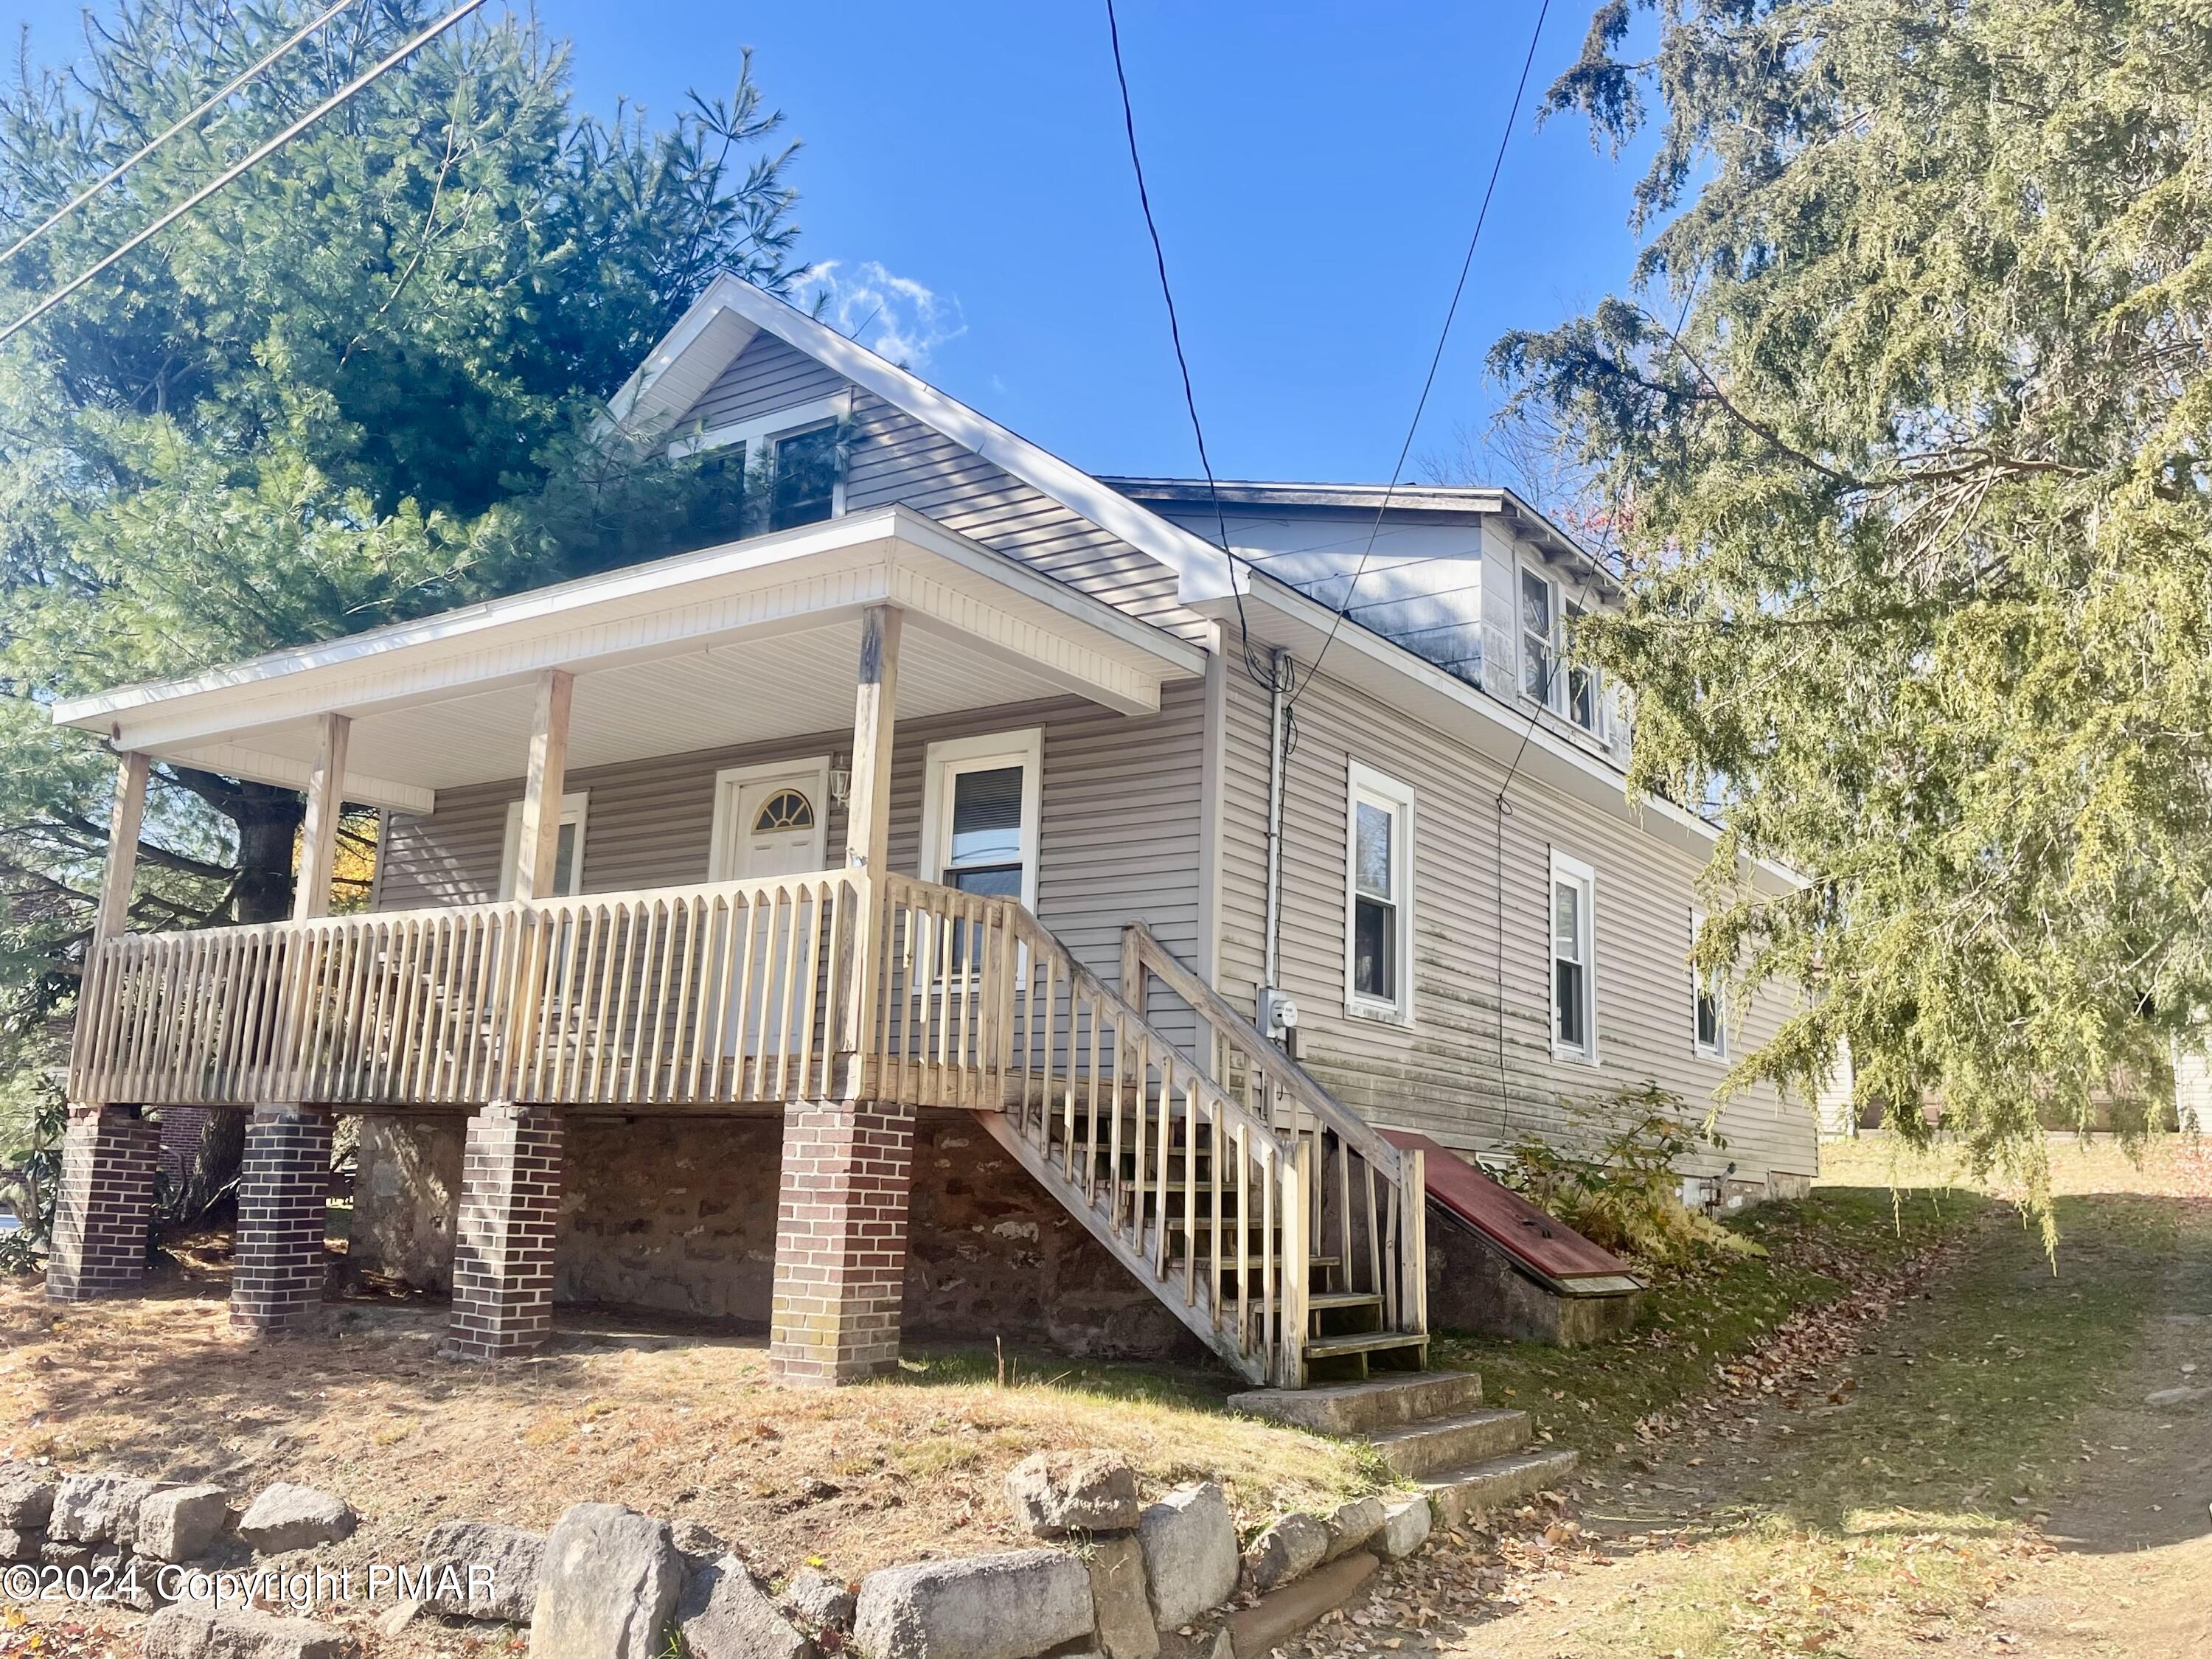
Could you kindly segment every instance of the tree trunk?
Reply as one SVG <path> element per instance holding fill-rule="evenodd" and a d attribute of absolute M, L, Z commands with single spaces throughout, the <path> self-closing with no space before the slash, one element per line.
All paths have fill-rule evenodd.
<path fill-rule="evenodd" d="M 198 1144 L 182 1171 L 179 1188 L 172 1199 L 172 1212 L 177 1219 L 189 1224 L 200 1218 L 238 1175 L 242 1164 L 247 1111 L 223 1109 L 209 1113 Z"/>
<path fill-rule="evenodd" d="M 234 919 L 240 925 L 282 921 L 289 917 L 294 897 L 294 869 L 297 835 L 304 819 L 304 801 L 296 792 L 261 784 L 240 783 L 234 801 L 225 809 L 238 828 L 239 878 L 234 901 Z"/>
<path fill-rule="evenodd" d="M 238 872 L 229 916 L 215 919 L 247 925 L 287 920 L 292 909 L 296 840 L 306 809 L 299 793 L 277 787 L 192 774 L 186 786 L 231 819 L 237 829 Z M 173 1215 L 188 1222 L 200 1218 L 237 1177 L 243 1158 L 246 1111 L 222 1110 L 211 1112 L 173 1200 Z"/>

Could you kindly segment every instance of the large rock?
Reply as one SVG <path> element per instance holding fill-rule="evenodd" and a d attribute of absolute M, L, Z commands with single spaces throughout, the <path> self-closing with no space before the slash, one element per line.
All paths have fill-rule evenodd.
<path fill-rule="evenodd" d="M 785 1588 L 784 1597 L 794 1613 L 805 1626 L 816 1632 L 829 1631 L 846 1632 L 851 1630 L 856 1609 L 856 1597 L 846 1583 L 813 1567 L 805 1567 L 795 1573 Z"/>
<path fill-rule="evenodd" d="M 882 1570 L 863 1578 L 859 1596 L 854 1640 L 870 1659 L 1027 1659 L 1092 1635 L 1093 1614 L 1090 1576 L 1082 1561 L 1055 1550 L 1033 1549 L 952 1561 L 924 1563 Z"/>
<path fill-rule="evenodd" d="M 528 1649 L 532 1659 L 658 1659 L 668 1648 L 668 1632 L 681 1587 L 684 1569 L 668 1525 L 613 1504 L 582 1504 L 564 1513 L 545 1540 Z"/>
<path fill-rule="evenodd" d="M 351 1659 L 357 1650 L 354 1639 L 331 1626 L 304 1620 L 280 1617 L 246 1607 L 213 1612 L 204 1605 L 175 1604 L 156 1613 L 143 1627 L 143 1659 Z"/>
<path fill-rule="evenodd" d="M 137 1515 L 142 1503 L 161 1487 L 159 1482 L 112 1471 L 65 1475 L 54 1492 L 47 1528 L 50 1542 L 88 1545 L 110 1542 L 128 1547 L 133 1540 Z"/>
<path fill-rule="evenodd" d="M 1127 1461 L 1113 1452 L 1091 1451 L 1036 1453 L 1014 1467 L 1006 1477 L 1006 1490 L 1018 1524 L 1042 1537 L 1058 1537 L 1071 1532 L 1119 1532 L 1134 1528 L 1139 1517 L 1135 1476 Z"/>
<path fill-rule="evenodd" d="M 49 1523 L 58 1480 L 49 1471 L 21 1462 L 0 1462 L 0 1528 L 24 1531 L 42 1531 Z"/>
<path fill-rule="evenodd" d="M 1244 1557 L 1254 1589 L 1262 1595 L 1297 1580 L 1323 1561 L 1330 1538 L 1325 1524 L 1308 1513 L 1295 1511 L 1278 1518 L 1255 1541 Z"/>
<path fill-rule="evenodd" d="M 357 1520 L 349 1505 L 339 1496 L 314 1488 L 280 1481 L 262 1491 L 249 1507 L 237 1528 L 239 1537 L 258 1553 L 281 1553 L 343 1540 L 354 1532 Z"/>
<path fill-rule="evenodd" d="M 42 1531 L 0 1526 L 0 1563 L 33 1562 L 38 1559 L 46 1537 Z"/>
<path fill-rule="evenodd" d="M 534 1613 L 545 1540 L 541 1534 L 490 1522 L 458 1521 L 439 1523 L 425 1536 L 422 1564 L 431 1571 L 432 1590 L 427 1604 L 447 1615 L 528 1624 Z"/>
<path fill-rule="evenodd" d="M 1098 1649 L 1104 1659 L 1157 1659 L 1160 1650 L 1158 1634 L 1149 1604 L 1142 1547 L 1133 1534 L 1120 1534 L 1097 1538 L 1086 1554 Z"/>
<path fill-rule="evenodd" d="M 162 1562 L 182 1563 L 204 1555 L 222 1535 L 228 1522 L 228 1497 L 221 1487 L 205 1485 L 161 1489 L 143 1498 L 137 1511 L 132 1547 L 135 1553 Z"/>
<path fill-rule="evenodd" d="M 1365 1545 L 1382 1529 L 1385 1517 L 1384 1507 L 1380 1498 L 1370 1495 L 1340 1504 L 1325 1518 L 1328 1540 L 1323 1560 L 1333 1560 Z"/>
<path fill-rule="evenodd" d="M 685 1659 L 807 1659 L 813 1650 L 811 1641 L 793 1626 L 751 1578 L 744 1564 L 735 1554 L 727 1554 L 691 1571 L 678 1602 L 677 1619 Z"/>
<path fill-rule="evenodd" d="M 1386 1505 L 1382 1526 L 1372 1546 L 1385 1560 L 1396 1560 L 1412 1554 L 1427 1540 L 1434 1521 L 1430 1500 L 1425 1496 Z"/>
<path fill-rule="evenodd" d="M 1240 1565 L 1236 1525 L 1221 1486 L 1208 1483 L 1179 1490 L 1142 1510 L 1138 1530 L 1152 1609 L 1158 1628 L 1177 1630 L 1230 1598 L 1236 1592 Z"/>

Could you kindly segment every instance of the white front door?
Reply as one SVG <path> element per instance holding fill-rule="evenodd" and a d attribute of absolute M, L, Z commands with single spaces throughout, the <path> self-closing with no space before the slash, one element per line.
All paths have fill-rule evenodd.
<path fill-rule="evenodd" d="M 732 878 L 753 878 L 805 872 L 823 868 L 821 805 L 815 798 L 814 780 L 806 773 L 737 784 L 732 821 L 737 833 L 730 862 Z"/>
<path fill-rule="evenodd" d="M 718 775 L 713 879 L 757 880 L 823 870 L 826 856 L 828 759 L 817 759 L 731 769 Z M 774 927 L 750 927 L 751 962 L 743 973 L 747 1007 L 732 1010 L 727 1039 L 732 1053 L 764 1058 L 762 1036 L 769 1033 L 766 1048 L 796 1054 L 805 995 L 803 981 L 788 997 L 784 981 L 791 976 L 792 911 L 779 905 Z M 775 1041 L 786 1006 L 792 1009 L 783 1044 Z"/>

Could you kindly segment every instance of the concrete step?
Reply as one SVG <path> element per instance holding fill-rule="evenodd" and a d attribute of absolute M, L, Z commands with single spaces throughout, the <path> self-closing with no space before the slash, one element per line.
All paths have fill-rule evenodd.
<path fill-rule="evenodd" d="M 1245 1392 L 1230 1397 L 1231 1408 L 1320 1432 L 1339 1436 L 1379 1432 L 1411 1425 L 1425 1419 L 1473 1410 L 1481 1404 L 1481 1382 L 1478 1373 L 1437 1371 L 1391 1378 L 1297 1390 L 1267 1389 Z"/>
<path fill-rule="evenodd" d="M 1528 1413 L 1519 1410 L 1488 1408 L 1466 1413 L 1424 1420 L 1407 1427 L 1375 1434 L 1370 1437 L 1385 1465 L 1401 1478 L 1416 1479 L 1442 1470 L 1476 1466 L 1519 1449 L 1528 1443 L 1532 1431 Z"/>
<path fill-rule="evenodd" d="M 1544 1449 L 1515 1452 L 1462 1468 L 1436 1472 L 1419 1483 L 1430 1498 L 1440 1528 L 1451 1528 L 1473 1515 L 1508 1506 L 1567 1480 L 1577 1465 L 1579 1455 L 1571 1449 Z"/>

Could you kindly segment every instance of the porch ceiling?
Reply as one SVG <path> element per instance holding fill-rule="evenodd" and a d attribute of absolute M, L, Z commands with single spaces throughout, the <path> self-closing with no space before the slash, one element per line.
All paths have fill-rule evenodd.
<path fill-rule="evenodd" d="M 118 747 L 281 784 L 304 784 L 317 750 L 318 715 L 335 711 L 352 717 L 345 798 L 414 811 L 431 811 L 438 789 L 520 776 L 532 724 L 536 675 L 556 666 L 576 674 L 568 765 L 572 771 L 628 759 L 834 730 L 852 721 L 861 611 L 872 603 L 896 603 L 908 615 L 896 710 L 901 720 L 1075 694 L 1129 714 L 1156 710 L 1162 683 L 1203 671 L 1203 653 L 1179 640 L 1010 561 L 904 507 L 893 507 L 550 588 L 321 646 L 273 654 L 183 681 L 131 688 L 58 705 L 57 721 L 110 734 Z"/>

